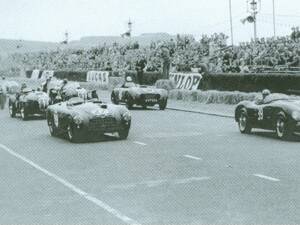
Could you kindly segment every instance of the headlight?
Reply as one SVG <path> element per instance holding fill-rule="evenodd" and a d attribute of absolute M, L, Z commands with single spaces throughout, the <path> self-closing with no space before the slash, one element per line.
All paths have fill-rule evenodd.
<path fill-rule="evenodd" d="M 125 121 L 127 121 L 131 120 L 131 116 L 129 112 L 125 112 L 122 116 Z"/>
<path fill-rule="evenodd" d="M 300 121 L 300 112 L 296 111 L 295 110 L 292 114 L 292 118 L 297 121 Z"/>
<path fill-rule="evenodd" d="M 75 124 L 79 125 L 80 124 L 84 121 L 82 119 L 79 115 L 75 115 L 77 116 L 74 116 L 73 120 Z"/>

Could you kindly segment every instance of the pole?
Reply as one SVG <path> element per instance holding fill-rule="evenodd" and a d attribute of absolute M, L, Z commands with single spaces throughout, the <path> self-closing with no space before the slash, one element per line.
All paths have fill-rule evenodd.
<path fill-rule="evenodd" d="M 258 39 L 257 38 L 257 29 L 256 16 L 256 12 L 254 12 L 253 16 L 254 20 L 253 25 L 254 23 L 254 40 Z"/>
<path fill-rule="evenodd" d="M 274 0 L 273 1 L 273 25 L 274 39 L 276 36 L 276 29 L 275 14 L 275 4 Z"/>
<path fill-rule="evenodd" d="M 257 8 L 257 4 L 256 0 L 252 0 L 250 3 L 252 12 L 251 13 L 252 17 L 253 17 L 254 33 L 254 40 L 256 40 L 257 36 L 257 12 L 258 14 Z"/>
<path fill-rule="evenodd" d="M 231 45 L 233 46 L 234 45 L 233 30 L 232 15 L 232 7 L 231 0 L 229 0 L 229 8 L 230 22 L 231 37 Z"/>

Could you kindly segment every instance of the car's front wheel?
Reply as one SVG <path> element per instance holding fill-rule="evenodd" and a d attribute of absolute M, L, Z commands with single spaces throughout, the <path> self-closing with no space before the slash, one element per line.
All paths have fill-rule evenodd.
<path fill-rule="evenodd" d="M 80 128 L 77 128 L 73 123 L 69 123 L 67 127 L 67 136 L 70 142 L 77 143 L 82 141 L 82 137 L 80 132 Z"/>
<path fill-rule="evenodd" d="M 123 140 L 126 139 L 127 139 L 127 138 L 129 134 L 129 127 L 125 127 L 118 132 L 119 134 L 119 138 Z"/>
<path fill-rule="evenodd" d="M 167 105 L 167 99 L 163 100 L 162 99 L 159 103 L 159 109 L 161 110 L 165 110 L 165 109 Z"/>
<path fill-rule="evenodd" d="M 28 119 L 28 115 L 27 110 L 25 106 L 26 105 L 22 105 L 20 109 L 21 118 L 24 120 L 27 120 Z"/>
<path fill-rule="evenodd" d="M 243 133 L 247 133 L 247 134 L 251 133 L 252 128 L 249 122 L 247 114 L 245 111 L 246 110 L 241 110 L 239 114 L 238 120 L 238 124 L 240 132 Z"/>
<path fill-rule="evenodd" d="M 117 105 L 119 104 L 119 102 L 114 92 L 112 92 L 111 97 L 112 104 L 113 103 Z"/>
<path fill-rule="evenodd" d="M 54 119 L 51 115 L 50 118 L 48 120 L 48 125 L 50 133 L 50 135 L 54 137 L 58 136 L 58 128 L 55 126 Z"/>
<path fill-rule="evenodd" d="M 14 118 L 16 114 L 16 108 L 14 103 L 10 101 L 9 102 L 9 113 L 12 118 Z"/>
<path fill-rule="evenodd" d="M 275 127 L 276 134 L 279 139 L 287 140 L 291 138 L 293 134 L 293 130 L 291 126 L 289 124 L 287 120 L 284 116 L 280 115 L 278 115 L 276 121 L 276 129 Z"/>

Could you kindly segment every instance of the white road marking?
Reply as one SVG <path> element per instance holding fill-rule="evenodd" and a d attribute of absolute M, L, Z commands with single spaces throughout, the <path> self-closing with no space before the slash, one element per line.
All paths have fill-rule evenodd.
<path fill-rule="evenodd" d="M 84 198 L 88 200 L 109 213 L 118 218 L 122 221 L 127 224 L 134 225 L 139 225 L 139 223 L 132 219 L 128 217 L 119 211 L 113 208 L 104 202 L 100 200 L 86 192 L 77 187 L 66 180 L 60 177 L 40 166 L 32 161 L 21 155 L 10 149 L 4 145 L 0 143 L 0 148 L 1 148 L 8 153 L 13 156 L 19 159 L 28 164 L 37 170 L 48 176 L 52 178 L 63 185 Z"/>
<path fill-rule="evenodd" d="M 176 184 L 184 184 L 191 183 L 195 181 L 209 180 L 211 178 L 209 177 L 192 177 L 190 178 L 182 179 L 174 180 L 173 182 Z"/>
<path fill-rule="evenodd" d="M 167 182 L 167 180 L 157 180 L 153 181 L 148 181 L 144 183 L 149 187 L 155 187 L 163 184 Z"/>
<path fill-rule="evenodd" d="M 280 180 L 276 178 L 271 177 L 260 174 L 253 174 L 254 176 L 265 179 L 276 182 L 279 182 Z"/>
<path fill-rule="evenodd" d="M 134 141 L 133 143 L 144 146 L 148 145 L 147 144 L 142 142 Z"/>
<path fill-rule="evenodd" d="M 168 184 L 169 185 L 188 184 L 189 183 L 201 181 L 206 180 L 212 179 L 209 177 L 205 176 L 203 177 L 193 177 L 180 179 L 168 180 L 152 180 L 135 183 L 123 184 L 117 185 L 113 185 L 106 187 L 110 190 L 115 189 L 121 190 L 125 190 L 137 188 L 143 186 L 147 186 L 148 188 L 157 187 L 159 186 Z"/>
<path fill-rule="evenodd" d="M 190 155 L 184 155 L 184 157 L 196 160 L 201 160 L 202 162 L 203 159 L 199 157 L 197 157 Z"/>

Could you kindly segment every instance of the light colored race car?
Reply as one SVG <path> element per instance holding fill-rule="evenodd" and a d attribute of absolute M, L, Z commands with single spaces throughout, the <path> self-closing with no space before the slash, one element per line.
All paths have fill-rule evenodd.
<path fill-rule="evenodd" d="M 131 115 L 129 111 L 126 107 L 102 103 L 98 99 L 84 100 L 78 97 L 74 97 L 64 102 L 62 102 L 49 106 L 47 110 L 47 120 L 51 136 L 66 135 L 71 142 L 81 142 L 86 140 L 89 138 L 103 138 L 106 133 L 114 134 L 117 133 L 120 139 L 126 139 L 129 133 L 131 122 Z"/>
<path fill-rule="evenodd" d="M 147 106 L 151 106 L 158 105 L 160 110 L 164 110 L 165 109 L 167 105 L 168 95 L 167 91 L 163 89 L 159 89 L 155 87 L 135 84 L 136 83 L 130 82 L 126 82 L 126 83 L 114 89 L 113 90 L 111 94 L 111 100 L 114 104 L 125 103 L 128 109 L 131 109 L 134 105 L 138 105 L 144 107 L 142 108 L 147 108 Z"/>
<path fill-rule="evenodd" d="M 31 116 L 36 115 L 40 115 L 45 116 L 46 110 L 49 104 L 50 99 L 49 98 L 46 93 L 39 91 L 35 91 L 30 88 L 26 88 L 21 91 L 9 96 L 9 113 L 11 117 L 15 117 L 18 112 L 20 114 L 22 119 L 26 120 Z"/>

